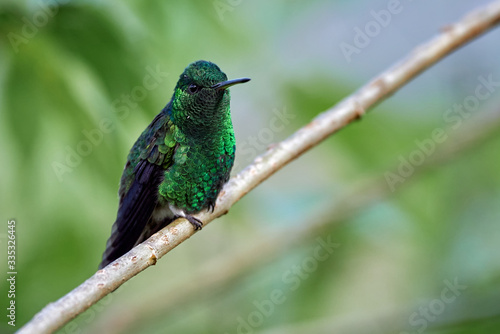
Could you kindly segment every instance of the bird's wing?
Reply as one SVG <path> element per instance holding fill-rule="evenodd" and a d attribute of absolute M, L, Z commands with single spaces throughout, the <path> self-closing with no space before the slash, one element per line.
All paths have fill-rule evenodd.
<path fill-rule="evenodd" d="M 134 247 L 146 226 L 157 203 L 158 187 L 164 177 L 164 172 L 172 163 L 172 157 L 176 146 L 173 137 L 174 127 L 167 114 L 163 112 L 158 115 L 141 135 L 131 150 L 121 180 L 119 193 L 120 201 L 116 220 L 112 228 L 112 232 L 108 242 L 99 268 L 103 268 L 108 264 L 127 252 Z"/>

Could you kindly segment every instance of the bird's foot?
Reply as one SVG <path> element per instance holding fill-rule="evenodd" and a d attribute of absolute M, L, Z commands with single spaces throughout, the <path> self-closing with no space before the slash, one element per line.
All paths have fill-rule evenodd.
<path fill-rule="evenodd" d="M 203 223 L 201 221 L 194 217 L 190 215 L 186 215 L 185 217 L 193 226 L 195 230 L 201 230 L 203 225 Z"/>
<path fill-rule="evenodd" d="M 215 207 L 215 203 L 210 203 L 208 206 L 207 211 L 211 211 L 213 214 Z"/>

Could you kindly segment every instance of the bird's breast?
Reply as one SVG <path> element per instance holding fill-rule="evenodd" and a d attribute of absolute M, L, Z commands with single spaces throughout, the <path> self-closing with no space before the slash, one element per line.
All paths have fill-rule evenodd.
<path fill-rule="evenodd" d="M 173 163 L 170 168 L 166 170 L 164 179 L 159 188 L 159 197 L 160 203 L 172 205 L 188 213 L 193 213 L 198 212 L 214 203 L 219 191 L 229 175 L 234 159 L 234 152 L 232 146 L 229 150 L 222 140 L 218 140 L 219 143 L 215 142 L 185 145 L 179 144 L 173 156 Z"/>

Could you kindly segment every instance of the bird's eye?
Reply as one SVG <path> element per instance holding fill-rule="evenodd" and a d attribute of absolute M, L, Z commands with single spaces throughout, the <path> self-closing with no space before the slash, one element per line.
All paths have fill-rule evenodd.
<path fill-rule="evenodd" d="M 201 87 L 195 84 L 190 84 L 187 89 L 188 93 L 193 94 L 197 93 L 201 88 Z"/>

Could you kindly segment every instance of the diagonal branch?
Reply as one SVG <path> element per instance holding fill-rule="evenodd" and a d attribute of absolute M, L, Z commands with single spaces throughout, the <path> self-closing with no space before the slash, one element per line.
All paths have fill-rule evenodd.
<path fill-rule="evenodd" d="M 198 273 L 193 275 L 194 280 L 184 281 L 176 286 L 170 286 L 168 290 L 140 301 L 135 301 L 127 305 L 118 305 L 114 310 L 100 315 L 101 321 L 93 324 L 89 332 L 96 333 L 118 334 L 127 330 L 136 329 L 139 321 L 148 323 L 152 318 L 168 314 L 171 309 L 182 307 L 183 303 L 192 302 L 208 291 L 217 291 L 222 287 L 230 286 L 242 276 L 265 263 L 271 262 L 296 245 L 320 235 L 322 231 L 341 225 L 363 210 L 380 201 L 387 199 L 394 192 L 382 175 L 375 175 L 370 178 L 349 186 L 335 203 L 316 207 L 307 214 L 308 222 L 295 228 L 287 228 L 287 234 L 280 233 L 267 236 L 252 242 L 251 246 L 241 250 L 233 250 L 226 257 L 214 259 L 201 268 L 197 268 Z M 412 182 L 426 172 L 440 167 L 444 164 L 448 164 L 456 158 L 481 147 L 497 134 L 500 128 L 500 108 L 486 108 L 477 113 L 476 118 L 469 119 L 458 133 L 451 128 L 445 130 L 452 135 L 421 165 L 415 167 L 414 173 L 411 177 Z M 410 182 L 405 182 L 401 187 L 409 186 Z M 294 222 L 289 226 L 298 226 Z M 396 165 L 391 170 L 397 170 Z M 298 221 L 304 217 L 297 217 Z"/>
<path fill-rule="evenodd" d="M 308 124 L 261 156 L 256 158 L 254 162 L 229 181 L 220 194 L 213 213 L 202 213 L 196 216 L 206 224 L 227 212 L 243 196 L 280 169 L 293 160 L 351 122 L 363 116 L 366 111 L 392 94 L 420 73 L 456 49 L 492 28 L 500 22 L 500 1 L 496 1 L 471 13 L 458 22 L 445 28 L 441 34 L 425 44 L 415 48 L 406 59 L 380 75 L 334 107 L 319 115 Z M 55 302 L 48 305 L 37 314 L 25 326 L 20 329 L 18 333 L 48 333 L 57 330 L 128 280 L 151 265 L 155 264 L 157 260 L 195 233 L 190 223 L 184 219 L 178 219 L 120 258 L 95 274 L 75 289 Z"/>

